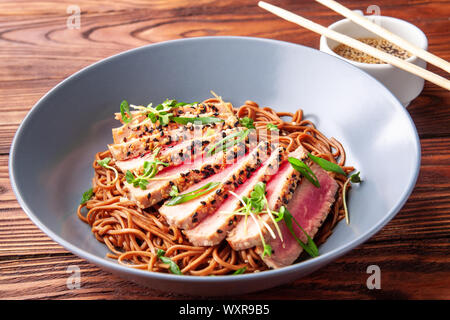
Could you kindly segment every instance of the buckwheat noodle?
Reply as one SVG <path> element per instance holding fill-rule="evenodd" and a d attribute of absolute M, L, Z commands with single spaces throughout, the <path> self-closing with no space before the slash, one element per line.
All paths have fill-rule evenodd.
<path fill-rule="evenodd" d="M 267 268 L 254 248 L 238 251 L 231 248 L 226 241 L 214 247 L 197 247 L 189 243 L 182 230 L 167 224 L 162 216 L 158 214 L 157 207 L 141 210 L 134 201 L 127 200 L 124 188 L 125 176 L 120 172 L 117 181 L 113 184 L 114 176 L 113 172 L 98 165 L 97 160 L 112 156 L 108 150 L 96 154 L 93 164 L 94 176 L 92 181 L 94 196 L 84 204 L 79 205 L 77 212 L 79 219 L 90 225 L 93 234 L 97 240 L 104 243 L 110 251 L 106 256 L 115 259 L 123 266 L 157 272 L 169 272 L 169 265 L 162 263 L 156 254 L 159 248 L 164 250 L 166 256 L 176 263 L 183 274 L 198 276 L 230 274 L 244 267 L 246 273 L 263 271 Z M 345 167 L 345 152 L 341 144 L 334 138 L 327 138 L 316 128 L 312 122 L 303 118 L 303 112 L 300 108 L 294 113 L 276 111 L 268 107 L 260 108 L 258 104 L 252 101 L 246 101 L 244 105 L 233 110 L 238 117 L 248 117 L 253 119 L 256 129 L 265 129 L 268 123 L 275 124 L 280 131 L 279 141 L 289 152 L 301 145 L 309 152 L 338 164 L 348 173 L 353 171 L 353 167 Z M 336 223 L 344 217 L 342 190 L 346 177 L 335 176 L 339 188 L 336 200 L 327 218 L 314 239 L 318 245 L 324 242 L 330 235 Z M 220 103 L 218 99 L 209 99 L 202 102 L 207 104 Z"/>

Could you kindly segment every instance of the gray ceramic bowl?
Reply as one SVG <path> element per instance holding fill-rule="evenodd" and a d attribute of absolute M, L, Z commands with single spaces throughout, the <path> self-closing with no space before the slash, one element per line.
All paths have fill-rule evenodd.
<path fill-rule="evenodd" d="M 420 159 L 420 146 L 417 133 L 411 118 L 399 102 L 385 87 L 365 73 L 341 60 L 313 49 L 294 44 L 264 39 L 232 37 L 210 37 L 171 41 L 147 46 L 113 56 L 86 68 L 70 77 L 55 87 L 37 103 L 23 121 L 13 141 L 10 158 L 10 175 L 13 188 L 21 205 L 32 221 L 54 240 L 75 254 L 109 271 L 141 284 L 167 291 L 200 295 L 231 295 L 264 289 L 285 283 L 304 276 L 332 261 L 368 239 L 385 225 L 400 209 L 412 191 L 418 174 Z M 198 101 L 210 96 L 211 89 L 238 106 L 247 99 L 285 111 L 292 111 L 300 107 L 304 108 L 306 116 L 313 120 L 325 134 L 338 138 L 347 150 L 348 163 L 361 170 L 364 183 L 351 191 L 350 200 L 351 224 L 339 223 L 333 234 L 320 249 L 320 256 L 282 269 L 237 276 L 197 277 L 153 273 L 124 267 L 105 257 L 108 249 L 93 237 L 88 226 L 77 219 L 76 210 L 82 192 L 88 188 L 93 174 L 91 165 L 94 155 L 112 141 L 111 128 L 118 125 L 111 115 L 118 111 L 120 102 L 125 99 L 135 104 L 158 102 L 170 97 L 183 101 Z"/>

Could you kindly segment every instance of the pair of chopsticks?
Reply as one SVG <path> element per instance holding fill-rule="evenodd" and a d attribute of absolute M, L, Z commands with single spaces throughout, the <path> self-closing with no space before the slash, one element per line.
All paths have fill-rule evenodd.
<path fill-rule="evenodd" d="M 450 91 L 450 81 L 445 78 L 404 60 L 377 49 L 348 36 L 332 30 L 286 10 L 270 4 L 263 1 L 259 1 L 258 6 L 286 20 L 294 23 L 329 38 L 370 55 L 383 61 L 431 82 Z M 359 25 L 409 52 L 414 55 L 450 73 L 450 63 L 416 46 L 376 24 L 363 16 L 352 11 L 333 0 L 315 0 L 349 19 Z"/>

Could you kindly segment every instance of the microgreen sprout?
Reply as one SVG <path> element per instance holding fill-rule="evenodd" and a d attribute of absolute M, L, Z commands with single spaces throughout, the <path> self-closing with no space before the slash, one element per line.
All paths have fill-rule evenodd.
<path fill-rule="evenodd" d="M 91 188 L 89 189 L 83 193 L 80 203 L 82 205 L 86 203 L 86 202 L 92 198 L 93 194 L 93 188 Z"/>
<path fill-rule="evenodd" d="M 114 172 L 115 176 L 113 180 L 108 184 L 115 184 L 118 179 L 119 175 L 117 169 L 109 165 L 110 161 L 111 163 L 111 158 L 107 157 L 101 160 L 97 160 L 97 164 L 106 169 L 112 170 Z"/>
<path fill-rule="evenodd" d="M 147 107 L 141 106 L 136 106 L 132 105 L 133 108 L 138 110 L 142 114 L 147 115 L 148 119 L 153 123 L 155 123 L 159 120 L 160 125 L 167 126 L 170 120 L 170 116 L 172 115 L 171 110 L 177 107 L 184 105 L 184 103 L 179 103 L 175 100 L 166 99 L 163 103 L 159 104 L 154 108 L 151 102 Z"/>
<path fill-rule="evenodd" d="M 121 116 L 123 123 L 127 124 L 128 123 L 132 120 L 132 117 L 130 111 L 128 102 L 125 100 L 124 100 L 121 102 L 120 109 Z"/>
<path fill-rule="evenodd" d="M 242 205 L 239 209 L 233 212 L 223 212 L 234 215 L 244 215 L 246 220 L 249 215 L 260 229 L 258 231 L 260 236 L 263 250 L 262 257 L 271 256 L 272 252 L 272 248 L 270 244 L 266 243 L 259 223 L 260 221 L 275 240 L 276 238 L 275 234 L 268 224 L 260 217 L 261 214 L 266 213 L 270 216 L 277 230 L 280 241 L 284 241 L 278 222 L 283 220 L 292 235 L 305 251 L 313 257 L 318 255 L 317 247 L 313 241 L 297 221 L 287 209 L 286 207 L 282 206 L 278 212 L 271 210 L 268 206 L 266 195 L 265 183 L 259 181 L 255 186 L 249 197 L 242 197 L 231 191 L 228 192 L 238 199 L 239 199 Z M 307 238 L 307 242 L 303 243 L 295 234 L 293 227 L 293 222 L 300 228 Z M 255 218 L 258 217 L 259 221 Z"/>
<path fill-rule="evenodd" d="M 343 198 L 343 207 L 344 207 L 346 223 L 348 224 L 350 223 L 349 218 L 349 214 L 346 201 L 346 192 L 347 186 L 350 182 L 355 183 L 359 183 L 363 181 L 360 178 L 360 172 L 357 172 L 349 177 L 346 181 L 343 186 L 342 196 Z"/>
<path fill-rule="evenodd" d="M 168 166 L 169 164 L 156 159 L 156 155 L 157 156 L 161 148 L 156 148 L 153 153 L 151 161 L 144 161 L 143 167 L 144 171 L 142 175 L 135 175 L 129 170 L 127 171 L 125 176 L 128 183 L 133 184 L 134 187 L 139 187 L 143 190 L 146 190 L 148 184 L 151 179 L 156 176 L 159 171 L 159 166 Z"/>
<path fill-rule="evenodd" d="M 239 199 L 242 205 L 239 209 L 230 214 L 245 215 L 245 223 L 247 223 L 248 216 L 250 216 L 258 227 L 258 231 L 261 239 L 263 250 L 262 257 L 271 256 L 272 252 L 271 246 L 265 241 L 260 224 L 257 218 L 257 216 L 264 226 L 274 239 L 276 238 L 275 234 L 269 225 L 265 221 L 261 219 L 259 215 L 263 213 L 266 213 L 270 215 L 270 217 L 274 223 L 278 233 L 282 242 L 283 240 L 282 235 L 278 225 L 273 215 L 277 213 L 269 209 L 267 199 L 265 195 L 266 191 L 265 188 L 266 184 L 262 182 L 258 182 L 251 193 L 250 198 L 246 197 L 242 197 L 231 191 L 228 192 L 238 199 Z"/>
<path fill-rule="evenodd" d="M 266 128 L 271 131 L 275 131 L 279 130 L 277 125 L 271 123 L 267 123 Z"/>
<path fill-rule="evenodd" d="M 198 103 L 192 103 L 178 102 L 172 99 L 166 99 L 165 101 L 155 107 L 150 103 L 147 107 L 143 106 L 131 106 L 142 114 L 147 115 L 148 119 L 144 122 L 150 121 L 155 124 L 158 120 L 160 125 L 164 126 L 168 125 L 170 121 L 185 125 L 189 123 L 194 123 L 207 124 L 219 122 L 223 122 L 223 119 L 218 118 L 214 117 L 177 117 L 172 114 L 172 110 L 179 107 L 187 105 L 195 105 Z"/>
<path fill-rule="evenodd" d="M 249 129 L 255 129 L 254 122 L 254 120 L 248 117 L 243 117 L 245 118 L 240 118 L 239 121 L 241 125 Z"/>

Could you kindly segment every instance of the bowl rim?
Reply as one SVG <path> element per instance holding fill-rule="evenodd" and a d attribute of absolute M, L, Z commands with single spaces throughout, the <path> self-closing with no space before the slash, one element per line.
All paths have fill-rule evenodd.
<path fill-rule="evenodd" d="M 143 277 L 172 282 L 180 281 L 192 284 L 220 282 L 227 282 L 231 284 L 245 280 L 252 281 L 277 278 L 283 274 L 294 274 L 304 268 L 308 268 L 313 271 L 349 252 L 356 247 L 366 241 L 385 226 L 399 211 L 408 199 L 415 186 L 419 174 L 421 155 L 420 140 L 412 118 L 396 97 L 380 82 L 366 72 L 347 62 L 322 51 L 309 47 L 289 42 L 271 39 L 239 36 L 210 36 L 208 37 L 198 37 L 170 40 L 146 45 L 121 52 L 96 62 L 83 68 L 61 81 L 38 100 L 24 118 L 14 136 L 11 146 L 9 160 L 9 172 L 12 189 L 21 207 L 32 221 L 36 225 L 53 240 L 72 253 L 100 267 L 117 274 L 130 274 L 134 277 Z M 373 80 L 380 86 L 381 90 L 386 90 L 386 94 L 392 99 L 394 108 L 406 117 L 413 129 L 415 144 L 415 155 L 414 171 L 408 182 L 408 186 L 403 192 L 398 201 L 387 214 L 370 229 L 353 240 L 315 258 L 305 260 L 283 268 L 267 270 L 262 272 L 243 274 L 237 277 L 226 275 L 220 275 L 213 277 L 168 274 L 132 268 L 121 265 L 114 260 L 104 257 L 100 257 L 70 243 L 48 228 L 38 217 L 22 198 L 14 172 L 15 172 L 14 160 L 16 156 L 16 149 L 23 132 L 33 115 L 43 106 L 46 99 L 66 83 L 78 78 L 82 73 L 103 64 L 112 62 L 129 53 L 154 47 L 165 46 L 177 43 L 186 42 L 219 41 L 231 41 L 237 41 L 266 43 L 271 45 L 292 47 L 296 48 L 301 47 L 306 50 L 330 56 L 339 61 L 338 63 L 345 63 Z"/>
<path fill-rule="evenodd" d="M 373 64 L 360 62 L 348 59 L 339 55 L 332 50 L 327 41 L 330 40 L 323 35 L 321 35 L 320 40 L 320 51 L 330 54 L 346 61 L 360 68 L 364 68 L 377 70 L 386 70 L 396 68 L 388 63 L 377 64 Z M 411 30 L 417 34 L 417 36 L 420 36 L 422 44 L 417 46 L 427 51 L 428 47 L 428 39 L 422 30 L 415 25 L 405 20 L 400 19 L 395 17 L 387 16 L 375 16 L 371 15 L 365 17 L 371 20 L 375 18 L 401 24 L 403 28 Z M 338 27 L 344 24 L 347 24 L 352 22 L 350 19 L 346 18 L 337 21 L 329 25 L 327 28 L 334 30 Z M 413 63 L 420 58 L 415 55 L 413 55 L 408 58 L 404 60 L 407 62 Z M 356 27 L 364 29 L 361 25 Z"/>

